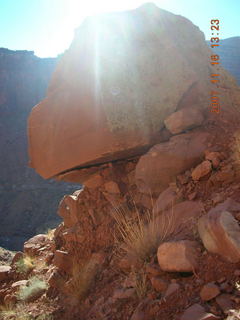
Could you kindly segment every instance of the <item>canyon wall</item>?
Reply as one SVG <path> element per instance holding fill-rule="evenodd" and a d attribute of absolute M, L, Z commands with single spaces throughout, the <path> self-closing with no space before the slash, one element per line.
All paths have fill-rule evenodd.
<path fill-rule="evenodd" d="M 34 105 L 38 103 L 44 96 L 52 73 L 56 65 L 57 59 L 49 58 L 42 59 L 35 56 L 33 52 L 25 51 L 12 51 L 1 47 L 0 52 L 0 142 L 1 149 L 0 156 L 0 164 L 1 168 L 0 175 L 0 245 L 12 249 L 20 249 L 24 240 L 28 238 L 38 231 L 45 231 L 49 226 L 57 224 L 59 220 L 55 213 L 58 202 L 65 193 L 71 190 L 67 184 L 57 184 L 53 181 L 46 182 L 38 176 L 32 169 L 28 167 L 27 140 L 26 128 L 28 115 Z"/>

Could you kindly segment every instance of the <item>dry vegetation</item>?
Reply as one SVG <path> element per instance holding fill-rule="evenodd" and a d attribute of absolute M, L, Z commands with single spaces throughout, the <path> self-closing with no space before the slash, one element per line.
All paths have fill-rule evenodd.
<path fill-rule="evenodd" d="M 89 261 L 84 263 L 84 264 L 79 262 L 77 258 L 73 261 L 72 270 L 72 277 L 67 284 L 67 289 L 70 295 L 75 298 L 76 301 L 78 302 L 85 298 L 93 283 L 98 270 L 98 266 L 94 260 L 95 259 L 90 259 Z"/>
<path fill-rule="evenodd" d="M 0 306 L 0 319 L 3 320 L 53 320 L 53 319 L 52 315 L 48 314 L 47 313 L 36 316 L 31 316 L 27 310 L 26 305 L 23 303 L 20 304 L 20 303 L 15 306 L 9 305 L 4 305 Z"/>
<path fill-rule="evenodd" d="M 148 261 L 156 252 L 158 247 L 162 242 L 166 241 L 170 238 L 174 237 L 176 230 L 174 230 L 173 221 L 173 213 L 170 215 L 166 215 L 162 214 L 157 217 L 153 210 L 145 212 L 147 214 L 141 215 L 137 209 L 134 214 L 120 208 L 113 211 L 112 214 L 117 224 L 117 228 L 121 237 L 116 237 L 121 253 L 121 254 L 130 256 L 142 261 Z"/>

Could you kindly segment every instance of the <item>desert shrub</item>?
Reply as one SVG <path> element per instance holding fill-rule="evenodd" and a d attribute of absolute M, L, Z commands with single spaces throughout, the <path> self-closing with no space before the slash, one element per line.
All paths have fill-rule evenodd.
<path fill-rule="evenodd" d="M 173 213 L 168 215 L 162 213 L 160 216 L 156 216 L 153 210 L 152 211 L 148 211 L 144 214 L 140 214 L 138 210 L 129 213 L 126 209 L 122 210 L 120 209 L 112 210 L 112 214 L 117 224 L 118 235 L 116 239 L 119 245 L 119 250 L 122 255 L 126 255 L 134 257 L 136 259 L 143 261 L 148 261 L 152 255 L 156 253 L 158 246 L 163 242 L 169 239 L 174 237 L 175 233 L 179 231 L 175 230 L 173 220 Z"/>
<path fill-rule="evenodd" d="M 36 299 L 46 290 L 48 286 L 46 282 L 37 277 L 34 277 L 30 278 L 27 286 L 22 286 L 19 291 L 18 294 L 19 299 L 23 301 L 28 301 L 32 299 L 35 300 L 34 298 L 36 298 Z"/>
<path fill-rule="evenodd" d="M 27 255 L 17 261 L 15 264 L 16 268 L 16 271 L 19 273 L 27 273 L 33 269 L 35 268 L 36 262 L 34 258 L 30 256 Z"/>

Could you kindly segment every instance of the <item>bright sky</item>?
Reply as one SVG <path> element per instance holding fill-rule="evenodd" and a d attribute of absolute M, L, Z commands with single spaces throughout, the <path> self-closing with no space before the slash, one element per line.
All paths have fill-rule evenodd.
<path fill-rule="evenodd" d="M 148 1 L 138 0 L 0 0 L 0 46 L 14 50 L 33 50 L 37 56 L 42 57 L 56 56 L 68 48 L 72 40 L 75 28 L 79 26 L 84 17 L 104 12 L 132 9 Z M 240 28 L 239 24 L 240 12 L 240 0 L 153 0 L 159 7 L 174 13 L 182 15 L 188 18 L 204 32 L 207 39 L 210 39 L 210 19 L 220 19 L 220 38 L 226 38 L 234 36 L 240 36 Z"/>

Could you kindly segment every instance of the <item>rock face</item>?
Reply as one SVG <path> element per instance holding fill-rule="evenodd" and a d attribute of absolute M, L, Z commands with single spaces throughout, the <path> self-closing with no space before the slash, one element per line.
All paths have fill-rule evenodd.
<path fill-rule="evenodd" d="M 74 169 L 141 154 L 157 140 L 161 141 L 161 130 L 164 126 L 164 120 L 173 112 L 188 107 L 203 109 L 209 104 L 209 50 L 199 29 L 186 19 L 160 9 L 154 5 L 149 4 L 132 11 L 109 14 L 87 19 L 77 31 L 73 43 L 60 62 L 54 75 L 46 98 L 32 110 L 29 120 L 29 150 L 32 167 L 45 178 L 57 176 L 67 179 Z M 221 73 L 223 84 L 228 81 L 235 84 L 223 69 Z M 79 177 L 79 182 L 84 182 L 83 177 Z"/>
<path fill-rule="evenodd" d="M 2 169 L 0 173 L 0 245 L 7 248 L 15 250 L 21 249 L 24 241 L 38 231 L 46 231 L 48 226 L 55 225 L 59 222 L 59 218 L 55 214 L 58 202 L 64 194 L 74 189 L 62 184 L 61 186 L 52 181 L 47 182 L 40 178 L 33 170 L 28 167 L 26 124 L 28 115 L 34 105 L 43 98 L 52 72 L 56 64 L 56 59 L 49 58 L 43 59 L 34 56 L 33 52 L 23 51 L 13 51 L 1 48 L 0 53 L 0 143 L 1 148 L 0 157 L 0 165 Z"/>

